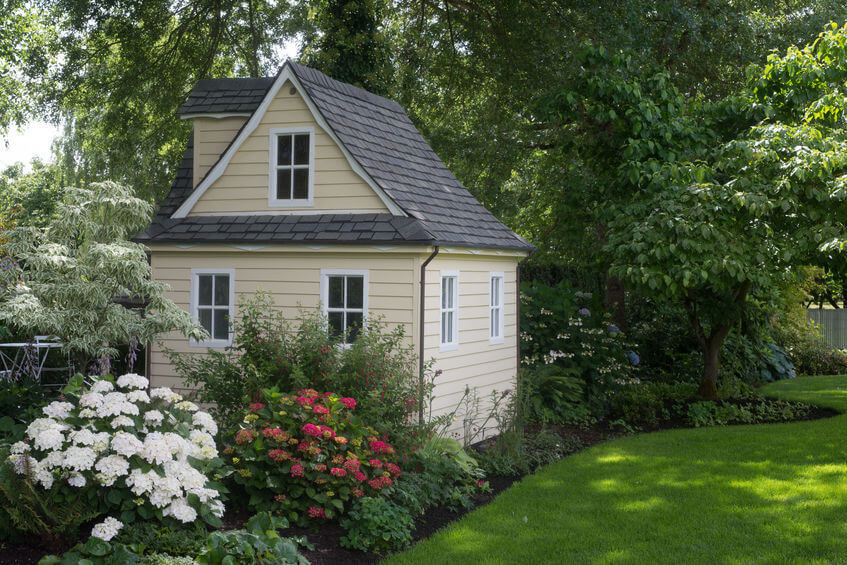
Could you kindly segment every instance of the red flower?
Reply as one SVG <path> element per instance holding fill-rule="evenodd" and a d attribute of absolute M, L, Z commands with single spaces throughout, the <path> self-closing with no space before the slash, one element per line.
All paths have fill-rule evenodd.
<path fill-rule="evenodd" d="M 370 448 L 373 452 L 378 453 L 383 453 L 394 454 L 394 449 L 390 445 L 382 441 L 370 441 Z"/>
<path fill-rule="evenodd" d="M 321 435 L 325 438 L 330 439 L 335 437 L 335 433 L 333 429 L 327 426 L 320 425 L 319 428 Z"/>
<path fill-rule="evenodd" d="M 242 444 L 251 442 L 254 438 L 252 430 L 243 429 L 238 431 L 235 438 L 235 442 L 238 444 Z"/>
<path fill-rule="evenodd" d="M 290 475 L 293 477 L 302 477 L 304 473 L 305 468 L 301 465 L 300 464 L 297 464 L 293 465 L 290 471 Z"/>
<path fill-rule="evenodd" d="M 278 463 L 290 459 L 290 454 L 284 450 L 278 449 L 273 449 L 268 452 L 268 456 L 273 460 Z"/>
<path fill-rule="evenodd" d="M 318 414 L 325 414 L 329 413 L 329 409 L 324 406 L 317 404 L 316 403 L 313 407 L 313 411 Z"/>
<path fill-rule="evenodd" d="M 316 437 L 321 436 L 322 432 L 320 428 L 310 423 L 306 423 L 301 429 L 305 434 Z"/>
<path fill-rule="evenodd" d="M 395 477 L 399 476 L 402 472 L 398 465 L 397 465 L 393 463 L 387 463 L 385 466 L 387 470 L 391 475 Z"/>
<path fill-rule="evenodd" d="M 342 468 L 335 467 L 330 470 L 330 474 L 334 476 L 340 477 L 344 477 L 348 474 L 346 470 Z"/>
<path fill-rule="evenodd" d="M 282 502 L 286 499 L 286 495 L 284 494 L 278 494 L 274 496 L 274 499 L 278 502 Z"/>
<path fill-rule="evenodd" d="M 322 472 L 326 471 L 327 467 L 325 464 L 317 464 L 315 468 L 316 471 Z"/>
<path fill-rule="evenodd" d="M 354 489 L 351 489 L 351 493 L 357 498 L 359 498 L 364 495 L 364 492 L 360 489 L 356 488 L 352 488 Z"/>
<path fill-rule="evenodd" d="M 359 470 L 361 464 L 358 460 L 354 459 L 349 459 L 344 462 L 343 466 L 349 471 L 353 472 Z"/>
<path fill-rule="evenodd" d="M 388 477 L 382 476 L 368 481 L 369 486 L 376 490 L 379 490 L 385 487 L 389 486 L 394 482 Z"/>
<path fill-rule="evenodd" d="M 360 471 L 357 471 L 353 472 L 353 477 L 360 482 L 362 482 L 366 480 L 366 475 Z"/>
<path fill-rule="evenodd" d="M 314 402 L 313 399 L 306 397 L 302 396 L 295 398 L 295 402 L 296 402 L 302 406 L 312 406 Z"/>
<path fill-rule="evenodd" d="M 310 506 L 307 511 L 308 516 L 312 518 L 320 518 L 325 519 L 326 517 L 324 509 L 314 506 Z"/>
<path fill-rule="evenodd" d="M 263 403 L 257 402 L 256 403 L 250 404 L 248 407 L 249 410 L 255 413 L 256 412 L 260 411 L 265 406 Z"/>
<path fill-rule="evenodd" d="M 382 468 L 383 464 L 379 459 L 370 459 L 369 462 L 370 466 L 376 468 Z"/>
<path fill-rule="evenodd" d="M 349 409 L 353 410 L 356 406 L 356 402 L 355 399 L 347 397 L 343 398 L 339 398 L 339 402 Z"/>

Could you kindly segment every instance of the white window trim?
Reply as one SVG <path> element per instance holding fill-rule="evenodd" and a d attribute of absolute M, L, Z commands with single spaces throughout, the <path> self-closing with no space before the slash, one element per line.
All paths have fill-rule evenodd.
<path fill-rule="evenodd" d="M 314 126 L 290 128 L 269 128 L 269 146 L 268 207 L 312 207 L 314 200 L 314 184 L 315 170 L 314 166 L 315 152 L 315 135 Z M 292 135 L 309 134 L 309 160 L 308 167 L 309 173 L 307 187 L 308 199 L 280 199 L 276 197 L 277 192 L 276 181 L 278 143 L 277 135 Z"/>
<path fill-rule="evenodd" d="M 459 270 L 441 270 L 439 280 L 439 316 L 438 320 L 439 328 L 439 352 L 452 351 L 458 349 L 459 343 L 459 315 L 460 307 L 459 300 L 460 294 L 459 290 L 460 286 Z M 442 308 L 443 300 L 443 279 L 446 277 L 455 277 L 455 294 L 454 307 L 451 311 L 455 311 L 455 317 L 451 339 L 447 342 L 444 342 L 442 319 L 442 315 L 446 310 Z"/>
<path fill-rule="evenodd" d="M 491 345 L 504 343 L 504 330 L 505 326 L 504 322 L 505 314 L 504 300 L 505 294 L 505 277 L 504 272 L 489 272 L 489 341 Z M 492 336 L 494 328 L 491 325 L 491 312 L 496 308 L 492 304 L 491 288 L 493 279 L 499 279 L 498 297 L 497 297 L 499 313 L 497 333 L 497 337 Z"/>
<path fill-rule="evenodd" d="M 368 316 L 369 296 L 369 270 L 331 269 L 322 269 L 320 273 L 320 298 L 323 315 L 328 318 L 328 293 L 329 289 L 328 278 L 331 276 L 340 276 L 344 275 L 353 276 L 363 276 L 363 301 L 362 305 L 363 315 L 363 329 L 367 327 Z M 353 344 L 339 344 L 343 347 L 349 347 Z"/>
<path fill-rule="evenodd" d="M 190 315 L 196 323 L 199 319 L 198 311 L 199 289 L 199 275 L 228 275 L 230 280 L 229 291 L 229 309 L 228 313 L 229 321 L 229 330 L 228 338 L 224 340 L 210 338 L 204 341 L 197 341 L 191 337 L 188 344 L 193 347 L 199 347 L 222 348 L 232 345 L 233 337 L 235 271 L 234 269 L 218 268 L 193 268 L 190 272 L 191 281 L 190 294 Z"/>

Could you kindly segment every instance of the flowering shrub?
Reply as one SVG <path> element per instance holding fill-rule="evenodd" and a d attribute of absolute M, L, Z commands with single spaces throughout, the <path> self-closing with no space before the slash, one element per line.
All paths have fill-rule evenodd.
<path fill-rule="evenodd" d="M 193 522 L 198 516 L 216 526 L 224 510 L 218 487 L 206 477 L 220 464 L 214 438 L 218 430 L 212 417 L 168 388 L 157 388 L 147 393 L 147 378 L 127 373 L 113 382 L 111 378 L 95 379 L 91 387 L 85 387 L 79 374 L 63 392 L 63 398 L 43 407 L 44 417 L 32 421 L 27 428 L 25 440 L 13 444 L 8 460 L 15 472 L 45 490 L 58 488 L 57 496 L 78 497 L 82 493 L 104 511 L 119 512 L 122 522 L 132 522 L 137 515 L 144 519 L 171 517 L 183 523 Z M 112 518 L 103 523 L 113 526 Z"/>
<path fill-rule="evenodd" d="M 343 513 L 349 502 L 365 495 L 372 495 L 391 485 L 401 473 L 394 448 L 378 437 L 373 429 L 361 425 L 355 416 L 356 402 L 353 398 L 341 398 L 331 393 L 319 393 L 312 389 L 305 389 L 296 394 L 285 394 L 272 389 L 262 391 L 260 400 L 247 408 L 242 427 L 231 435 L 232 444 L 224 450 L 236 469 L 235 479 L 244 486 L 250 496 L 250 505 L 258 509 L 279 511 L 298 523 L 331 519 Z"/>

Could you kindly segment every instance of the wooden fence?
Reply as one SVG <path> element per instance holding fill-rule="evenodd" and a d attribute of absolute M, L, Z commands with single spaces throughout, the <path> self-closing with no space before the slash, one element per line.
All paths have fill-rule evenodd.
<path fill-rule="evenodd" d="M 807 310 L 807 316 L 812 320 L 819 324 L 824 340 L 831 345 L 840 349 L 847 349 L 847 309 L 827 309 L 811 308 Z"/>

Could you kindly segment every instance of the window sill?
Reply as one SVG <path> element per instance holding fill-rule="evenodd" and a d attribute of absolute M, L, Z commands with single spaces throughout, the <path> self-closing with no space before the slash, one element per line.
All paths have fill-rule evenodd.
<path fill-rule="evenodd" d="M 454 351 L 458 349 L 458 343 L 450 343 L 448 344 L 440 344 L 439 352 L 445 352 Z"/>
<path fill-rule="evenodd" d="M 505 342 L 503 337 L 499 337 L 495 338 L 490 338 L 489 342 L 491 346 L 492 345 L 501 345 Z"/>
<path fill-rule="evenodd" d="M 300 208 L 313 206 L 313 200 L 314 199 L 310 198 L 306 200 L 302 199 L 281 200 L 273 199 L 269 199 L 268 203 L 269 207 L 296 207 Z"/>
<path fill-rule="evenodd" d="M 189 339 L 189 347 L 206 348 L 224 348 L 228 347 L 232 345 L 232 340 L 231 338 L 227 340 L 211 340 L 200 342 L 198 342 L 193 339 Z"/>

